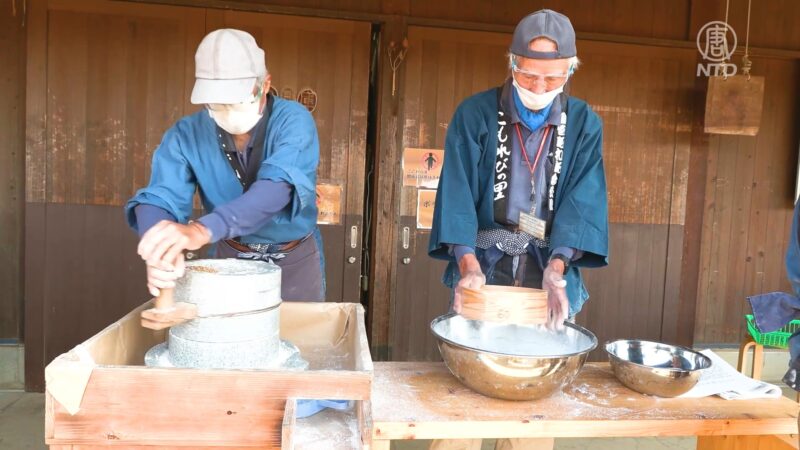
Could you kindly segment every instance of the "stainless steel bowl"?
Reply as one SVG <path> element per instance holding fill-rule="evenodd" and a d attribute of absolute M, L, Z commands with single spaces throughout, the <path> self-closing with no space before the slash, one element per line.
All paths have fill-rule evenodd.
<path fill-rule="evenodd" d="M 431 329 L 438 341 L 438 347 L 446 365 L 453 375 L 470 388 L 486 396 L 510 400 L 532 400 L 549 396 L 574 380 L 584 363 L 589 352 L 597 346 L 597 338 L 589 331 L 575 324 L 567 323 L 564 331 L 550 332 L 541 325 L 525 325 L 494 323 L 469 320 L 455 314 L 449 314 L 433 319 Z"/>
<path fill-rule="evenodd" d="M 696 385 L 703 370 L 709 368 L 713 362 L 707 356 L 684 347 L 654 342 L 639 340 L 618 340 L 606 343 L 605 348 L 609 356 L 610 363 L 615 375 L 623 384 L 631 389 L 641 393 L 663 397 L 675 397 L 687 392 Z"/>

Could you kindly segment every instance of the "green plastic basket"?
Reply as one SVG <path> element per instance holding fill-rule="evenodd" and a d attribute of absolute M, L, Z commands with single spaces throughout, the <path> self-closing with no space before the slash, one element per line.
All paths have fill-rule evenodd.
<path fill-rule="evenodd" d="M 788 348 L 788 340 L 791 335 L 798 330 L 800 330 L 800 320 L 793 320 L 783 327 L 776 331 L 768 333 L 761 333 L 756 326 L 753 315 L 749 314 L 746 317 L 748 330 L 756 343 L 766 346 L 780 348 Z"/>

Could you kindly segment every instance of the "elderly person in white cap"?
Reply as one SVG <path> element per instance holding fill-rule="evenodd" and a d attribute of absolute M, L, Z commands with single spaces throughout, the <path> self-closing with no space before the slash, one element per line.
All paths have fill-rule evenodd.
<path fill-rule="evenodd" d="M 469 97 L 460 104 L 448 126 L 443 167 L 437 193 L 429 250 L 430 256 L 450 261 L 443 281 L 454 290 L 452 309 L 459 313 L 461 306 L 460 288 L 479 288 L 485 284 L 529 287 L 547 290 L 548 296 L 548 326 L 556 331 L 562 329 L 565 321 L 579 312 L 588 295 L 578 267 L 600 267 L 607 264 L 608 248 L 607 194 L 602 156 L 602 122 L 586 103 L 565 93 L 564 87 L 578 66 L 575 33 L 568 17 L 551 10 L 540 10 L 522 19 L 515 29 L 509 53 L 510 74 L 504 85 Z M 497 449 L 551 449 L 553 439 L 520 440 L 498 440 Z M 480 449 L 480 440 L 435 441 L 433 449 Z"/>
<path fill-rule="evenodd" d="M 216 243 L 211 253 L 218 257 L 233 257 L 271 261 L 282 267 L 282 299 L 287 300 L 324 301 L 324 264 L 320 234 L 316 224 L 317 215 L 315 192 L 319 150 L 318 136 L 311 113 L 298 103 L 269 95 L 270 81 L 264 53 L 250 34 L 236 29 L 221 29 L 210 33 L 201 41 L 195 56 L 196 78 L 190 102 L 204 106 L 201 110 L 180 120 L 167 131 L 153 156 L 150 183 L 127 202 L 126 211 L 127 223 L 141 235 L 138 252 L 147 264 L 147 283 L 151 294 L 157 297 L 160 289 L 174 287 L 174 281 L 183 274 L 183 250 L 197 250 L 208 243 Z M 199 193 L 206 214 L 191 221 L 194 192 Z"/>

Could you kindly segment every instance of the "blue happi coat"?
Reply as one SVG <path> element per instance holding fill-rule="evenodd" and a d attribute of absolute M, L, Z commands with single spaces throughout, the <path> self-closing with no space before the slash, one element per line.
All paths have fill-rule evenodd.
<path fill-rule="evenodd" d="M 478 230 L 503 227 L 494 221 L 494 172 L 498 135 L 498 97 L 496 89 L 490 89 L 467 98 L 458 107 L 447 129 L 444 163 L 439 184 L 429 245 L 429 256 L 449 260 L 443 279 L 444 283 L 452 288 L 457 281 L 458 271 L 455 259 L 449 250 L 448 244 L 466 245 L 475 249 Z M 549 248 L 569 247 L 583 251 L 583 256 L 572 264 L 565 275 L 571 315 L 576 314 L 589 297 L 581 278 L 580 267 L 602 267 L 608 264 L 608 216 L 606 186 L 602 157 L 602 124 L 600 118 L 581 100 L 569 96 L 567 107 L 568 118 L 561 173 L 556 190 Z"/>
<path fill-rule="evenodd" d="M 130 226 L 137 229 L 135 207 L 140 204 L 150 204 L 165 210 L 183 224 L 191 217 L 194 192 L 198 191 L 205 211 L 210 211 L 241 196 L 244 190 L 219 145 L 216 124 L 205 109 L 196 113 L 183 118 L 167 131 L 153 156 L 152 173 L 149 185 L 138 192 L 125 206 L 127 220 Z M 263 160 L 257 174 L 257 179 L 287 182 L 293 187 L 290 207 L 278 212 L 262 227 L 254 233 L 241 237 L 241 241 L 247 243 L 283 243 L 302 238 L 312 232 L 317 233 L 316 172 L 319 161 L 319 143 L 314 119 L 305 107 L 296 102 L 275 98 L 265 135 Z"/>

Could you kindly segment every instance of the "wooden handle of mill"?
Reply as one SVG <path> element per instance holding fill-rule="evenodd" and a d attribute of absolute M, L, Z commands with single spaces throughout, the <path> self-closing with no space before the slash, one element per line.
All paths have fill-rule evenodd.
<path fill-rule="evenodd" d="M 160 289 L 159 296 L 155 300 L 155 309 L 160 310 L 168 309 L 173 308 L 175 304 L 173 296 L 173 288 L 167 288 L 165 289 Z"/>

